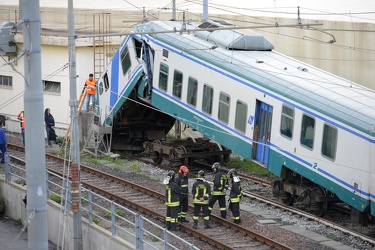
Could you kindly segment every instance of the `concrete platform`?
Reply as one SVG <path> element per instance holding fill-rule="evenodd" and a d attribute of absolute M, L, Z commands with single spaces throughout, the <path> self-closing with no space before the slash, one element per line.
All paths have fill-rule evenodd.
<path fill-rule="evenodd" d="M 24 249 L 28 250 L 28 234 L 26 230 L 22 232 L 23 225 L 20 224 L 13 220 L 6 217 L 2 218 L 0 218 L 0 249 L 16 249 L 20 250 Z M 57 246 L 54 244 L 50 242 L 48 242 L 48 249 L 51 250 L 56 250 Z"/>

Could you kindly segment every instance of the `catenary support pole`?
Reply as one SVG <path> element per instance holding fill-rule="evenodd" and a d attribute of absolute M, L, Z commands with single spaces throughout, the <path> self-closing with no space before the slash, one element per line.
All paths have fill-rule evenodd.
<path fill-rule="evenodd" d="M 48 250 L 48 228 L 46 182 L 45 167 L 45 151 L 44 112 L 43 93 L 41 75 L 41 38 L 40 11 L 39 0 L 19 0 L 22 12 L 21 19 L 23 31 L 24 47 L 25 56 L 24 57 L 24 68 L 25 90 L 24 94 L 25 130 L 25 150 L 26 172 L 27 196 L 27 219 L 28 229 L 28 249 L 32 250 L 36 249 L 41 250 Z"/>
<path fill-rule="evenodd" d="M 72 159 L 71 158 L 72 176 L 72 195 L 71 193 L 72 201 L 73 223 L 74 245 L 74 250 L 83 250 L 82 229 L 81 195 L 80 184 L 80 156 L 78 124 L 78 103 L 77 99 L 76 76 L 75 40 L 74 16 L 73 11 L 73 0 L 68 0 L 68 36 L 69 58 L 69 68 L 70 90 L 70 102 L 69 100 L 71 122 L 72 126 L 70 137 L 70 147 Z"/>
<path fill-rule="evenodd" d="M 207 21 L 208 19 L 208 0 L 203 0 L 203 21 Z"/>

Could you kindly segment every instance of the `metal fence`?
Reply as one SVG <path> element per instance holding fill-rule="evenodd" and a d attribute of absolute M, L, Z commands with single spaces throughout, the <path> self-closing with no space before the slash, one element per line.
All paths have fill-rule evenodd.
<path fill-rule="evenodd" d="M 81 186 L 81 206 L 82 216 L 89 220 L 90 224 L 94 223 L 110 231 L 113 236 L 117 236 L 134 245 L 136 249 L 142 250 L 155 249 L 189 249 L 194 250 L 199 248 L 192 243 L 188 242 L 147 218 L 142 215 L 85 188 Z M 71 183 L 72 182 L 46 170 L 47 192 L 47 198 L 60 203 L 60 205 L 64 206 L 67 212 L 71 212 Z M 9 155 L 5 156 L 5 180 L 19 183 L 26 183 L 26 174 L 24 169 L 12 164 Z"/>

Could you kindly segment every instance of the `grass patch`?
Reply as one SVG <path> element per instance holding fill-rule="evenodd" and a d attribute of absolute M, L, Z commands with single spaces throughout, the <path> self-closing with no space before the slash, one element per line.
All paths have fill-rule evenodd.
<path fill-rule="evenodd" d="M 92 217 L 92 222 L 98 225 L 100 222 L 100 220 L 99 219 L 94 217 L 93 219 Z"/>
<path fill-rule="evenodd" d="M 115 214 L 119 216 L 123 216 L 124 212 L 120 209 L 116 209 L 115 212 Z"/>
<path fill-rule="evenodd" d="M 49 197 L 52 201 L 54 201 L 59 204 L 61 203 L 61 197 L 55 194 L 50 194 Z"/>
<path fill-rule="evenodd" d="M 112 213 L 110 211 L 106 211 L 104 215 L 104 218 L 109 219 L 111 218 Z"/>
<path fill-rule="evenodd" d="M 247 159 L 238 157 L 231 157 L 229 162 L 227 166 L 231 166 L 233 168 L 239 169 L 243 171 L 250 172 L 256 174 L 264 175 L 270 177 L 277 177 L 271 173 L 266 169 L 251 161 Z"/>
<path fill-rule="evenodd" d="M 93 156 L 86 156 L 81 158 L 81 162 L 90 163 L 92 163 L 96 165 L 101 165 L 101 164 L 98 158 L 97 158 Z"/>
<path fill-rule="evenodd" d="M 86 195 L 81 195 L 81 204 L 83 205 L 88 203 L 88 196 Z"/>
<path fill-rule="evenodd" d="M 135 162 L 135 161 L 131 163 L 131 167 L 133 170 L 137 170 L 137 171 L 141 170 L 141 166 L 139 162 Z"/>

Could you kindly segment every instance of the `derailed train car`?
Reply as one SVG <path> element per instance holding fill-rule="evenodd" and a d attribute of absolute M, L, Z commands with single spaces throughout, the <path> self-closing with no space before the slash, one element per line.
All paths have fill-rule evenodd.
<path fill-rule="evenodd" d="M 324 215 L 333 202 L 343 202 L 351 206 L 353 218 L 365 226 L 375 216 L 375 187 L 373 183 L 375 163 L 375 92 L 367 88 L 273 51 L 273 45 L 260 34 L 246 34 L 233 30 L 207 30 L 207 28 L 220 28 L 221 24 L 209 21 L 197 24 L 172 21 L 156 21 L 142 24 L 134 29 L 134 34 L 127 36 L 99 81 L 98 95 L 102 124 L 113 124 L 114 148 L 126 150 L 137 148 L 141 150 L 149 142 L 158 142 L 164 139 L 176 120 L 202 133 L 204 137 L 216 141 L 219 150 L 225 147 L 240 155 L 257 163 L 281 178 L 274 182 L 274 194 L 287 204 L 301 205 L 317 215 Z"/>

